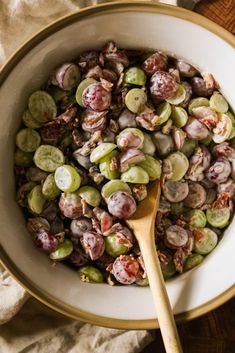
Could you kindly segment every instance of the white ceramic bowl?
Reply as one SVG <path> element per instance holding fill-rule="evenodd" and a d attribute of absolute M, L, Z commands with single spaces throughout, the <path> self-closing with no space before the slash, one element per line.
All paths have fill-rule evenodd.
<path fill-rule="evenodd" d="M 76 272 L 61 264 L 54 267 L 50 266 L 48 259 L 33 246 L 26 231 L 23 215 L 15 201 L 13 165 L 14 136 L 19 127 L 22 113 L 26 106 L 28 96 L 44 82 L 53 68 L 64 61 L 76 58 L 81 51 L 94 48 L 100 48 L 107 40 L 114 39 L 119 47 L 138 48 L 158 48 L 175 54 L 214 74 L 230 104 L 235 110 L 235 73 L 234 66 L 235 60 L 234 37 L 217 25 L 194 13 L 173 7 L 150 3 L 140 3 L 133 1 L 129 3 L 113 3 L 81 11 L 59 20 L 36 35 L 14 54 L 1 72 L 1 84 L 0 105 L 1 109 L 0 130 L 0 236 L 1 242 L 0 253 L 2 261 L 12 274 L 30 293 L 49 306 L 65 314 L 78 319 L 105 326 L 123 328 L 153 328 L 157 326 L 155 310 L 149 288 L 141 288 L 133 286 L 112 287 L 105 284 L 101 285 L 81 283 Z M 191 271 L 167 282 L 167 289 L 174 312 L 180 319 L 189 319 L 206 312 L 222 303 L 234 295 L 235 241 L 234 232 L 235 225 L 233 221 L 216 249 L 205 260 L 202 265 Z"/>

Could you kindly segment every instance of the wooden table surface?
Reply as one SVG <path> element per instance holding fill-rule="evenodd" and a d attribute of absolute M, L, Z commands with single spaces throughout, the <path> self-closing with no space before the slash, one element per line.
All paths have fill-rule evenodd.
<path fill-rule="evenodd" d="M 225 28 L 229 31 L 235 34 L 235 0 L 203 0 L 197 4 L 195 8 L 195 11 L 207 17 L 220 25 Z"/>
<path fill-rule="evenodd" d="M 235 298 L 234 298 L 219 308 L 199 318 L 192 320 L 191 322 L 178 325 L 179 332 L 183 345 L 184 353 L 235 353 Z M 210 19 L 235 34 L 235 0 L 203 0 L 197 4 L 194 10 Z M 161 337 L 160 331 L 157 330 L 152 332 L 155 336 L 155 340 L 140 353 L 165 353 L 165 351 Z"/>

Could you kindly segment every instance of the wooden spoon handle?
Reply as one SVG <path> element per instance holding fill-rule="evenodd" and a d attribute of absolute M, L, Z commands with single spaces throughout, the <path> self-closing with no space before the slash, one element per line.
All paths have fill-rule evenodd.
<path fill-rule="evenodd" d="M 139 243 L 145 266 L 148 277 L 149 283 L 151 290 L 158 317 L 159 324 L 165 347 L 167 353 L 183 353 L 174 318 L 169 300 L 164 282 L 163 276 L 161 270 L 160 263 L 158 258 L 154 241 L 152 236 L 152 239 L 143 239 L 143 241 L 139 240 Z M 152 233 L 154 231 L 154 224 L 151 228 Z"/>

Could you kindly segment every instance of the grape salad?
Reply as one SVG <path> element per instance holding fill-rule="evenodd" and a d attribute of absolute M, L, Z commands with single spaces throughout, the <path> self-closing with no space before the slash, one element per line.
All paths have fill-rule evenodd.
<path fill-rule="evenodd" d="M 213 75 L 208 72 L 202 72 L 182 59 L 170 56 L 158 50 L 151 51 L 119 49 L 114 42 L 109 42 L 99 50 L 91 50 L 81 53 L 76 60 L 63 63 L 53 70 L 44 85 L 30 95 L 22 117 L 22 126 L 16 135 L 14 160 L 18 203 L 23 209 L 29 235 L 37 248 L 46 254 L 53 263 L 60 261 L 77 270 L 81 280 L 85 282 L 147 286 L 148 280 L 142 256 L 133 233 L 124 222 L 134 214 L 138 205 L 148 194 L 148 184 L 159 180 L 161 187 L 161 197 L 155 225 L 155 236 L 158 255 L 165 280 L 200 265 L 206 255 L 213 251 L 226 228 L 232 221 L 234 202 L 235 164 L 235 118 Z"/>

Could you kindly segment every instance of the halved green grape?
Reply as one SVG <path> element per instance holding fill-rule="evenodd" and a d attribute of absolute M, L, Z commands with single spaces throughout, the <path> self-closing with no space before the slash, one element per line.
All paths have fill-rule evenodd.
<path fill-rule="evenodd" d="M 91 186 L 82 186 L 78 191 L 78 195 L 83 199 L 87 202 L 86 203 L 94 207 L 100 206 L 99 205 L 101 201 L 101 196 L 99 191 L 95 188 Z"/>
<path fill-rule="evenodd" d="M 195 149 L 197 146 L 198 142 L 196 140 L 192 140 L 187 138 L 186 139 L 183 146 L 180 150 L 181 152 L 189 158 L 193 153 Z"/>
<path fill-rule="evenodd" d="M 108 182 L 102 187 L 101 192 L 102 197 L 107 200 L 111 195 L 111 194 L 116 192 L 118 191 L 122 191 L 127 192 L 131 194 L 131 190 L 128 184 L 125 182 L 121 180 L 112 180 Z"/>
<path fill-rule="evenodd" d="M 42 192 L 45 199 L 52 200 L 56 198 L 56 197 L 60 195 L 61 191 L 57 186 L 55 182 L 54 174 L 52 173 L 47 176 L 42 186 Z"/>
<path fill-rule="evenodd" d="M 46 200 L 43 195 L 42 191 L 42 187 L 41 185 L 37 185 L 31 190 L 28 196 L 28 204 L 31 211 L 36 214 L 40 214 L 42 212 L 44 204 L 45 204 Z"/>
<path fill-rule="evenodd" d="M 172 107 L 172 109 L 171 118 L 173 122 L 176 127 L 180 128 L 186 125 L 186 124 L 188 120 L 188 115 L 185 109 L 177 106 L 178 107 Z"/>
<path fill-rule="evenodd" d="M 177 105 L 183 102 L 186 96 L 186 91 L 183 85 L 177 84 L 177 90 L 175 95 L 174 96 L 167 99 L 165 100 L 169 103 L 175 105 Z"/>
<path fill-rule="evenodd" d="M 169 135 L 171 131 L 173 126 L 173 122 L 172 119 L 168 119 L 166 123 L 162 126 L 161 132 L 164 134 Z"/>
<path fill-rule="evenodd" d="M 79 83 L 79 84 L 76 91 L 76 100 L 78 104 L 82 107 L 84 107 L 83 101 L 82 98 L 83 93 L 88 86 L 95 83 L 98 83 L 98 81 L 92 78 L 87 78 L 85 79 Z"/>
<path fill-rule="evenodd" d="M 208 208 L 206 214 L 207 220 L 210 225 L 216 228 L 223 228 L 228 225 L 230 217 L 230 210 L 227 206 L 227 208 L 222 208 L 218 209 L 212 208 Z"/>
<path fill-rule="evenodd" d="M 60 102 L 62 100 L 66 99 L 66 97 L 70 96 L 71 93 L 63 90 L 62 88 L 54 86 L 51 86 L 48 90 L 48 92 L 52 97 L 56 103 Z"/>
<path fill-rule="evenodd" d="M 223 96 L 218 92 L 214 92 L 211 97 L 210 100 L 210 107 L 217 112 L 221 113 L 225 113 L 227 112 L 229 107 L 227 102 Z"/>
<path fill-rule="evenodd" d="M 143 153 L 150 155 L 154 155 L 154 154 L 156 150 L 155 144 L 153 142 L 151 136 L 147 133 L 144 132 L 143 135 L 144 133 L 144 138 L 143 145 L 141 149 Z"/>
<path fill-rule="evenodd" d="M 118 170 L 114 170 L 114 171 L 110 169 L 112 158 L 117 157 L 119 153 L 117 153 L 119 152 L 115 150 L 113 151 L 104 157 L 99 161 L 99 167 L 101 174 L 105 176 L 106 178 L 110 180 L 114 179 L 118 179 L 120 175 L 120 173 Z"/>
<path fill-rule="evenodd" d="M 143 106 L 144 106 L 147 101 L 147 96 L 143 89 L 137 88 L 133 88 L 126 94 L 125 99 L 125 104 L 128 109 L 132 112 L 134 113 L 138 113 Z"/>
<path fill-rule="evenodd" d="M 90 157 L 90 161 L 93 163 L 97 163 L 104 157 L 114 150 L 117 146 L 116 144 L 112 143 L 101 143 L 91 152 Z"/>
<path fill-rule="evenodd" d="M 217 192 L 216 189 L 212 188 L 210 188 L 206 190 L 206 199 L 205 204 L 212 204 L 215 200 L 217 196 Z"/>
<path fill-rule="evenodd" d="M 214 249 L 217 244 L 218 240 L 218 237 L 216 233 L 210 229 L 208 228 L 203 228 L 201 229 L 200 230 L 200 236 L 196 237 L 194 245 L 194 251 L 199 254 L 204 255 L 208 254 L 209 253 Z"/>
<path fill-rule="evenodd" d="M 184 204 L 181 200 L 181 202 L 171 203 L 171 214 L 173 214 L 173 215 L 178 217 L 178 216 L 182 215 L 183 211 L 184 213 L 185 208 Z"/>
<path fill-rule="evenodd" d="M 161 104 L 156 108 L 156 113 L 159 118 L 157 121 L 156 125 L 160 125 L 166 122 L 169 118 L 171 114 L 171 105 L 167 102 L 165 102 Z"/>
<path fill-rule="evenodd" d="M 69 256 L 72 252 L 73 250 L 73 246 L 72 242 L 68 239 L 66 239 L 61 243 L 59 244 L 56 250 L 50 253 L 49 257 L 53 260 L 62 260 Z"/>
<path fill-rule="evenodd" d="M 203 228 L 206 226 L 207 220 L 205 213 L 202 210 L 198 209 L 193 209 L 185 214 L 185 217 L 189 225 L 190 226 L 194 228 Z"/>
<path fill-rule="evenodd" d="M 227 113 L 226 111 L 226 115 L 231 119 L 232 125 L 233 126 L 232 131 L 228 139 L 228 140 L 232 139 L 235 135 L 235 117 L 229 110 Z"/>
<path fill-rule="evenodd" d="M 106 237 L 104 237 L 105 245 L 105 250 L 110 256 L 115 257 L 126 254 L 128 251 L 128 247 L 118 242 L 118 237 L 116 233 L 113 233 Z"/>
<path fill-rule="evenodd" d="M 188 159 L 187 158 L 183 153 L 178 151 L 171 154 L 167 157 L 167 160 L 171 163 L 172 169 L 172 174 L 170 178 L 172 180 L 176 181 L 181 179 L 186 173 L 188 169 L 189 165 Z"/>
<path fill-rule="evenodd" d="M 65 158 L 61 150 L 58 148 L 51 145 L 43 145 L 39 146 L 34 155 L 34 162 L 36 166 L 44 171 L 49 172 L 53 172 L 59 167 L 64 164 Z"/>
<path fill-rule="evenodd" d="M 57 113 L 57 108 L 54 100 L 51 96 L 50 94 L 45 91 L 39 90 L 31 94 L 28 101 L 28 108 L 34 119 L 38 121 L 40 123 L 44 123 L 54 119 L 56 117 Z"/>
<path fill-rule="evenodd" d="M 93 266 L 86 265 L 86 266 L 81 267 L 78 271 L 79 274 L 82 281 L 86 282 L 97 283 L 102 283 L 103 281 L 103 276 L 100 270 Z"/>
<path fill-rule="evenodd" d="M 28 109 L 23 113 L 22 119 L 26 127 L 33 129 L 36 129 L 41 127 L 41 124 L 35 119 L 34 118 Z"/>
<path fill-rule="evenodd" d="M 16 144 L 18 148 L 25 152 L 34 152 L 40 145 L 41 138 L 40 137 L 39 133 L 32 129 L 28 128 L 24 128 L 17 133 L 16 138 Z"/>
<path fill-rule="evenodd" d="M 162 262 L 160 262 L 162 273 L 165 280 L 166 280 L 172 277 L 176 272 L 175 264 L 174 264 L 172 255 L 167 251 L 164 251 L 163 249 L 162 253 L 168 258 L 168 263 L 166 264 Z"/>
<path fill-rule="evenodd" d="M 186 262 L 185 262 L 183 270 L 186 271 L 190 270 L 195 267 L 202 263 L 202 262 L 204 258 L 201 254 L 200 254 L 192 253 L 194 254 L 190 254 L 186 260 Z"/>
<path fill-rule="evenodd" d="M 144 86 L 146 82 L 146 76 L 144 72 L 141 68 L 137 67 L 131 67 L 127 69 L 124 74 L 124 83 L 131 84 L 135 85 Z"/>
<path fill-rule="evenodd" d="M 141 167 L 148 173 L 149 177 L 149 180 L 152 181 L 160 178 L 162 169 L 161 168 L 161 164 L 158 160 L 151 156 L 146 154 L 145 156 L 145 160 L 144 160 L 137 164 Z"/>
<path fill-rule="evenodd" d="M 231 118 L 227 115 L 225 114 L 221 114 L 219 117 L 219 121 L 215 128 L 213 130 L 213 134 L 212 138 L 215 143 L 221 143 L 225 141 L 229 138 L 233 131 L 233 126 Z"/>
<path fill-rule="evenodd" d="M 31 165 L 33 161 L 33 153 L 27 152 L 25 152 L 19 149 L 17 149 L 14 154 L 14 161 L 17 166 L 27 167 Z"/>
<path fill-rule="evenodd" d="M 188 107 L 188 111 L 191 116 L 193 112 L 192 110 L 197 107 L 205 106 L 209 106 L 209 100 L 207 98 L 201 97 L 196 97 L 198 98 L 194 98 L 190 100 Z"/>
<path fill-rule="evenodd" d="M 73 192 L 77 190 L 80 186 L 81 182 L 81 178 L 79 174 L 75 168 L 69 165 L 62 165 L 56 169 L 54 179 L 55 177 L 55 182 L 56 184 L 59 189 L 65 192 Z"/>
<path fill-rule="evenodd" d="M 142 168 L 139 166 L 133 166 L 127 171 L 123 173 L 122 172 L 121 179 L 122 181 L 130 183 L 143 184 L 148 184 L 149 182 L 149 176 L 147 172 Z"/>
<path fill-rule="evenodd" d="M 137 285 L 141 287 L 145 287 L 149 286 L 149 282 L 147 277 L 145 278 L 138 278 L 135 283 Z"/>
<path fill-rule="evenodd" d="M 140 129 L 134 128 L 127 128 L 123 130 L 122 130 L 116 138 L 118 148 L 122 150 L 126 150 L 130 148 L 142 149 L 144 140 L 144 135 L 142 131 Z"/>

